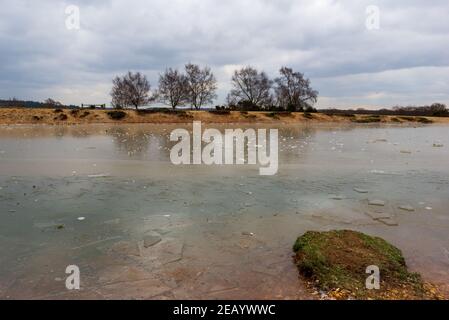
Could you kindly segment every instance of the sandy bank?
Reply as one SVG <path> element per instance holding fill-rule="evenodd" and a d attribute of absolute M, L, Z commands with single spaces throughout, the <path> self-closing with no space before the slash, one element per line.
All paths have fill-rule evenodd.
<path fill-rule="evenodd" d="M 317 122 L 346 123 L 408 123 L 413 122 L 425 124 L 426 123 L 449 123 L 449 118 L 425 117 L 385 116 L 357 115 L 346 116 L 342 115 L 328 115 L 320 113 L 309 114 L 299 113 L 253 112 L 246 112 L 234 111 L 227 114 L 222 114 L 218 112 L 201 111 L 169 112 L 150 112 L 131 110 L 122 110 L 126 115 L 122 118 L 118 120 L 113 119 L 110 114 L 111 110 L 89 109 L 83 109 L 71 110 L 67 109 L 59 110 L 43 108 L 0 108 L 0 124 L 50 124 L 52 125 L 102 123 L 189 123 L 193 121 L 201 121 L 205 123 L 294 123 Z"/>

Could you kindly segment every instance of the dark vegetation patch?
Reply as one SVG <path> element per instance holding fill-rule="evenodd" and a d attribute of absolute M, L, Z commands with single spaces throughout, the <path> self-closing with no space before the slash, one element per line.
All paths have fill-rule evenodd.
<path fill-rule="evenodd" d="M 312 114 L 308 112 L 304 112 L 303 116 L 305 117 L 303 118 L 310 119 L 314 119 L 314 118 L 313 114 Z"/>
<path fill-rule="evenodd" d="M 187 111 L 183 110 L 167 109 L 163 109 L 165 110 L 160 111 L 164 114 L 180 116 L 186 116 L 188 114 Z"/>
<path fill-rule="evenodd" d="M 357 123 L 378 123 L 382 121 L 382 118 L 378 115 L 369 115 L 371 116 L 366 116 L 359 118 L 354 118 L 350 121 Z"/>
<path fill-rule="evenodd" d="M 322 113 L 328 116 L 334 117 L 339 116 L 337 117 L 351 118 L 355 118 L 356 116 L 352 113 L 334 113 L 328 112 L 324 112 Z"/>
<path fill-rule="evenodd" d="M 257 119 L 257 116 L 254 114 L 242 113 L 242 115 L 245 119 L 250 120 L 252 121 Z"/>
<path fill-rule="evenodd" d="M 32 115 L 32 120 L 35 121 L 39 121 L 43 119 L 43 117 L 41 116 L 34 115 L 33 117 Z"/>
<path fill-rule="evenodd" d="M 194 116 L 186 112 L 184 113 L 178 114 L 177 116 L 182 119 L 193 119 L 194 117 Z"/>
<path fill-rule="evenodd" d="M 218 110 L 209 110 L 208 112 L 215 115 L 229 115 L 231 114 L 231 110 L 225 110 L 222 109 Z"/>
<path fill-rule="evenodd" d="M 419 117 L 417 120 L 417 122 L 426 124 L 430 124 L 434 122 L 434 121 L 431 120 L 427 118 L 423 117 Z"/>
<path fill-rule="evenodd" d="M 161 113 L 165 111 L 167 111 L 167 109 L 163 109 L 157 108 L 159 109 L 144 109 L 136 110 L 136 112 L 137 114 L 142 116 L 152 114 Z"/>
<path fill-rule="evenodd" d="M 54 113 L 62 113 L 63 111 L 63 109 L 59 108 L 58 108 L 54 110 Z"/>
<path fill-rule="evenodd" d="M 400 116 L 399 119 L 410 122 L 416 122 L 425 124 L 429 124 L 433 123 L 433 121 L 425 117 L 421 117 L 407 116 Z"/>
<path fill-rule="evenodd" d="M 113 110 L 115 111 L 108 111 L 107 114 L 112 120 L 120 120 L 124 119 L 127 115 L 126 112 L 118 110 Z"/>
<path fill-rule="evenodd" d="M 309 113 L 317 113 L 318 111 L 317 109 L 310 106 L 306 107 L 304 110 L 304 112 Z"/>
<path fill-rule="evenodd" d="M 419 274 L 409 272 L 401 251 L 381 238 L 369 236 L 355 231 L 343 230 L 341 231 L 319 232 L 308 232 L 298 238 L 293 248 L 295 255 L 295 262 L 301 275 L 308 280 L 311 285 L 326 292 L 331 298 L 344 299 L 352 298 L 361 299 L 436 299 L 440 298 L 435 288 L 423 283 Z M 380 290 L 368 290 L 365 283 L 368 276 L 366 270 L 368 266 L 378 266 L 380 270 Z"/>
<path fill-rule="evenodd" d="M 266 116 L 273 119 L 278 120 L 280 119 L 278 113 L 276 112 L 269 112 L 271 113 L 267 113 Z"/>
<path fill-rule="evenodd" d="M 90 112 L 89 111 L 85 111 L 78 117 L 83 118 L 84 118 L 88 116 L 89 114 L 90 116 Z"/>
<path fill-rule="evenodd" d="M 353 118 L 357 117 L 353 114 L 345 113 L 341 114 L 336 114 L 341 117 Z"/>
<path fill-rule="evenodd" d="M 412 122 L 416 121 L 416 118 L 412 116 L 400 116 L 402 117 L 398 117 L 403 120 Z"/>
<path fill-rule="evenodd" d="M 62 113 L 61 112 L 58 116 L 54 117 L 54 120 L 61 121 L 65 121 L 69 118 L 68 117 L 66 114 Z"/>
<path fill-rule="evenodd" d="M 153 108 L 151 109 L 146 109 L 136 110 L 136 113 L 140 116 L 150 115 L 155 114 L 159 114 L 174 115 L 184 119 L 191 119 L 194 117 L 188 113 L 188 112 L 184 110 L 180 110 L 164 108 Z"/>
<path fill-rule="evenodd" d="M 289 117 L 293 116 L 292 112 L 286 111 L 280 111 L 276 112 L 273 112 L 276 116 L 281 117 Z"/>

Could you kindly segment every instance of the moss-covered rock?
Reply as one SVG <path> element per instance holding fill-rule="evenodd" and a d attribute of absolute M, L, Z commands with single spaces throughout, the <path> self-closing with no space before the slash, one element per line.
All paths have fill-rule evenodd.
<path fill-rule="evenodd" d="M 430 299 L 439 298 L 437 291 L 429 286 L 424 284 L 419 274 L 409 272 L 401 251 L 381 238 L 369 236 L 359 232 L 344 230 L 340 231 L 320 232 L 308 232 L 298 238 L 293 248 L 295 255 L 295 261 L 302 276 L 310 280 L 310 284 L 325 292 L 331 297 L 341 299 L 353 298 L 362 299 Z M 366 285 L 366 279 L 371 274 L 366 273 L 367 267 L 373 265 L 379 267 L 380 273 L 380 290 L 367 290 Z"/>

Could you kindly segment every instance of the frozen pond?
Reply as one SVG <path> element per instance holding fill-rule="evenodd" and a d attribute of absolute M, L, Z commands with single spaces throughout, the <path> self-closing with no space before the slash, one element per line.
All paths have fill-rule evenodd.
<path fill-rule="evenodd" d="M 409 267 L 448 290 L 449 284 L 449 126 L 425 126 L 421 127 L 379 126 L 282 125 L 279 129 L 279 170 L 276 176 L 259 176 L 258 166 L 173 166 L 169 159 L 170 146 L 169 136 L 175 125 L 92 125 L 70 127 L 48 126 L 0 126 L 0 298 L 25 298 L 64 299 L 79 298 L 192 299 L 311 298 L 293 266 L 291 248 L 297 236 L 308 230 L 352 229 L 383 237 L 403 250 Z M 81 290 L 73 292 L 65 288 L 65 270 L 68 265 L 78 265 L 81 272 Z M 218 126 L 222 129 L 233 126 Z"/>

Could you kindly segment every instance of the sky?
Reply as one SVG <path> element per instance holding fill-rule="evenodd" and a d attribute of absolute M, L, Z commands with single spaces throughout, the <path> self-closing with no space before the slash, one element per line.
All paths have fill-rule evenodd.
<path fill-rule="evenodd" d="M 40 0 L 0 0 L 0 99 L 15 98 L 41 101 L 50 97 L 66 104 L 97 103 L 109 103 L 113 77 L 132 71 L 140 71 L 147 76 L 153 88 L 157 87 L 158 74 L 168 67 L 182 68 L 188 62 L 211 66 L 218 81 L 218 97 L 216 104 L 223 103 L 231 86 L 230 79 L 235 69 L 249 65 L 264 71 L 272 78 L 276 77 L 281 66 L 287 66 L 304 73 L 311 81 L 312 87 L 320 92 L 317 108 L 391 107 L 397 105 L 421 105 L 436 102 L 449 103 L 449 0 L 420 1 L 414 0 L 377 1 L 351 0 L 102 0 L 95 1 L 81 0 L 64 1 Z"/>

